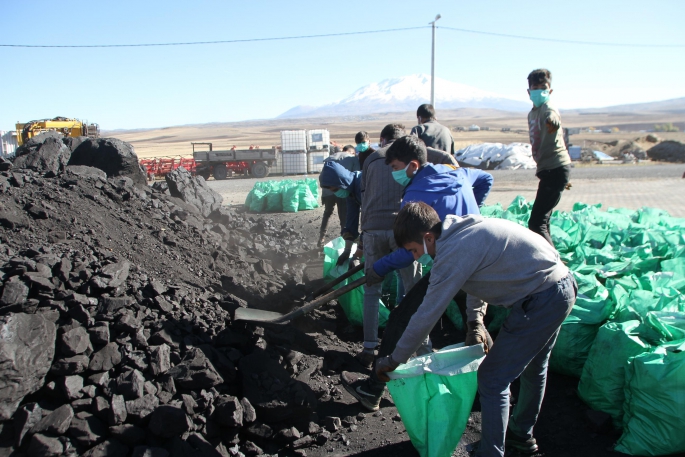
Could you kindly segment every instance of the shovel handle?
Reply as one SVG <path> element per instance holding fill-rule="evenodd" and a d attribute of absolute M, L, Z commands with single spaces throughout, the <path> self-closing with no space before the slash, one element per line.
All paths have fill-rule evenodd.
<path fill-rule="evenodd" d="M 349 284 L 344 286 L 310 302 L 299 308 L 273 321 L 275 323 L 282 323 L 287 322 L 304 315 L 316 309 L 330 301 L 341 296 L 354 289 L 365 284 L 367 279 L 366 277 L 362 277 Z"/>
<path fill-rule="evenodd" d="M 345 273 L 332 281 L 325 284 L 307 296 L 308 301 L 326 292 L 334 287 L 338 284 L 343 281 L 360 271 L 364 268 L 364 261 L 357 266 L 349 270 Z"/>

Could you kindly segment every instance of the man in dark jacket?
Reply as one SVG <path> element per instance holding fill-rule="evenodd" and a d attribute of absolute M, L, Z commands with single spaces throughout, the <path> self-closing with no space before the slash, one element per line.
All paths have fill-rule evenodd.
<path fill-rule="evenodd" d="M 415 126 L 411 131 L 411 135 L 416 135 L 424 142 L 426 146 L 441 150 L 454 156 L 454 141 L 448 128 L 438 123 L 435 117 L 435 110 L 433 106 L 429 104 L 422 104 L 417 110 L 417 118 L 419 125 Z"/>
<path fill-rule="evenodd" d="M 320 229 L 320 236 L 317 245 L 320 248 L 324 243 L 328 225 L 331 216 L 336 205 L 341 228 L 345 226 L 346 220 L 346 198 L 342 198 L 336 197 L 334 193 L 325 188 L 322 188 L 322 203 L 324 207 L 324 212 Z M 347 145 L 339 152 L 332 153 L 328 158 L 324 159 L 324 163 L 329 162 L 336 162 L 342 165 L 348 170 L 352 172 L 357 171 L 361 171 L 361 169 L 358 157 L 354 153 L 354 147 L 351 145 Z"/>
<path fill-rule="evenodd" d="M 346 242 L 350 247 L 359 236 L 359 220 L 361 204 L 361 171 L 352 172 L 348 170 L 341 164 L 333 161 L 325 162 L 319 177 L 320 184 L 322 188 L 332 191 L 336 197 L 345 198 L 347 207 L 346 218 L 345 225 L 341 227 L 341 235 Z M 349 256 L 349 250 L 347 250 L 347 255 L 341 255 L 338 262 L 341 265 Z"/>
<path fill-rule="evenodd" d="M 484 202 L 492 187 L 493 179 L 491 175 L 480 170 L 464 169 L 446 165 L 434 165 L 427 162 L 427 153 L 424 143 L 415 136 L 406 136 L 395 141 L 387 151 L 385 160 L 393 169 L 393 177 L 401 185 L 405 186 L 401 204 L 402 208 L 409 202 L 425 202 L 435 209 L 443 221 L 448 214 L 464 215 L 479 214 L 479 208 Z M 430 276 L 429 272 L 410 290 L 406 296 L 391 313 L 378 353 L 380 358 L 392 352 L 412 316 L 420 305 L 428 287 Z M 362 380 L 355 373 L 342 372 L 341 381 L 346 390 L 358 400 L 366 408 L 373 411 L 378 409 L 385 385 L 372 373 L 368 380 Z M 395 270 L 409 266 L 414 262 L 414 254 L 401 247 L 377 261 L 366 272 L 367 284 L 381 283 L 384 276 Z M 466 309 L 466 297 L 463 293 L 461 299 L 457 300 L 465 323 L 467 322 Z M 430 346 L 426 343 L 422 350 L 425 354 Z"/>

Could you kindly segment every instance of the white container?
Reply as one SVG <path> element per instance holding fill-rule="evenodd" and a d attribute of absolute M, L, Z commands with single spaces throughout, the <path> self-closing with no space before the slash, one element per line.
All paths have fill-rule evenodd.
<path fill-rule="evenodd" d="M 308 150 L 307 143 L 307 132 L 304 130 L 291 130 L 289 131 L 281 131 L 281 148 L 283 152 L 305 152 Z"/>
<path fill-rule="evenodd" d="M 307 174 L 307 153 L 303 152 L 299 153 L 293 153 L 285 152 L 282 154 L 283 162 L 283 167 L 282 174 Z"/>
<path fill-rule="evenodd" d="M 329 152 L 326 148 L 326 150 L 316 151 L 311 151 L 307 154 L 308 158 L 308 173 L 319 173 L 322 171 L 325 158 L 329 157 Z"/>
<path fill-rule="evenodd" d="M 2 157 L 6 157 L 14 155 L 15 151 L 18 146 L 17 135 L 16 131 L 0 131 L 0 154 Z"/>
<path fill-rule="evenodd" d="M 308 151 L 316 151 L 325 149 L 329 151 L 330 145 L 330 135 L 328 129 L 317 129 L 313 130 L 307 130 L 307 141 Z"/>

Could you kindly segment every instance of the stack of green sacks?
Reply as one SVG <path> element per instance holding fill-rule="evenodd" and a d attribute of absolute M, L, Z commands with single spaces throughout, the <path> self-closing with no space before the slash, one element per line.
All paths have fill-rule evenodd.
<path fill-rule="evenodd" d="M 303 180 L 261 181 L 256 183 L 248 195 L 244 205 L 254 212 L 294 212 L 314 209 L 318 207 L 319 189 L 317 181 L 312 178 L 307 178 Z"/>
<path fill-rule="evenodd" d="M 570 315 L 563 324 L 550 360 L 550 369 L 564 374 L 580 377 L 579 396 L 593 409 L 606 412 L 612 416 L 614 426 L 624 431 L 616 447 L 617 451 L 635 455 L 663 455 L 685 451 L 685 383 L 685 286 L 685 219 L 672 217 L 662 210 L 645 208 L 636 211 L 610 208 L 606 212 L 598 210 L 601 205 L 591 206 L 577 203 L 571 212 L 555 211 L 551 221 L 551 235 L 562 259 L 572 271 L 578 283 L 578 299 Z M 509 219 L 526 227 L 532 205 L 518 196 L 506 210 L 499 205 L 482 208 L 485 216 Z"/>

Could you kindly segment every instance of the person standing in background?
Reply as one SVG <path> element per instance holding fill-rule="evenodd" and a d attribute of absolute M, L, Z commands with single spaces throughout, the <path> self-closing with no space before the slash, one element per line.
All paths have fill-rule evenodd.
<path fill-rule="evenodd" d="M 355 136 L 355 141 L 356 145 L 355 149 L 358 156 L 361 168 L 363 166 L 364 162 L 368 156 L 372 154 L 375 150 L 371 148 L 370 143 L 369 136 L 366 131 L 359 131 Z"/>
<path fill-rule="evenodd" d="M 564 189 L 568 187 L 569 181 L 571 160 L 564 139 L 559 111 L 548 102 L 553 91 L 551 87 L 552 74 L 548 69 L 536 69 L 528 75 L 528 94 L 534 106 L 528 115 L 529 133 L 533 159 L 537 164 L 536 175 L 540 181 L 528 224 L 530 230 L 542 236 L 553 246 L 549 224 L 552 212 L 559 202 Z"/>
<path fill-rule="evenodd" d="M 444 151 L 454 156 L 454 141 L 448 128 L 438 123 L 435 116 L 435 108 L 430 104 L 422 104 L 417 110 L 417 120 L 419 124 L 410 130 L 412 135 L 416 135 L 424 142 L 427 147 Z"/>

